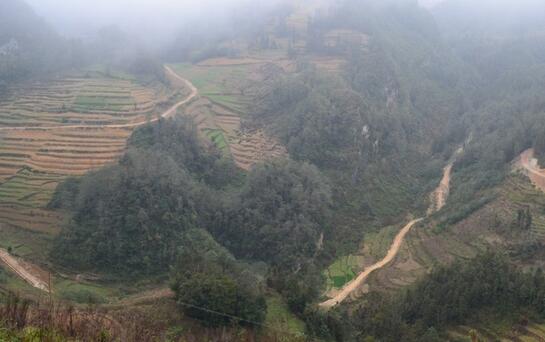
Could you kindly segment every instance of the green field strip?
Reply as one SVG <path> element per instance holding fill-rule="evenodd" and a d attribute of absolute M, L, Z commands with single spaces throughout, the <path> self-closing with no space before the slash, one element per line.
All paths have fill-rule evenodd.
<path fill-rule="evenodd" d="M 223 131 L 218 129 L 204 129 L 204 132 L 207 137 L 212 141 L 217 148 L 223 151 L 227 150 L 228 148 L 228 143 L 225 137 L 225 135 Z"/>
<path fill-rule="evenodd" d="M 283 300 L 281 296 L 275 293 L 272 293 L 266 296 L 267 307 L 267 311 L 265 320 L 265 324 L 278 330 L 290 333 L 296 335 L 304 336 L 305 330 L 305 323 L 302 321 L 290 311 L 288 306 Z"/>
<path fill-rule="evenodd" d="M 242 111 L 243 113 L 246 108 L 244 104 L 229 96 L 221 95 L 204 95 L 208 98 L 214 103 L 233 111 L 241 113 Z"/>
<path fill-rule="evenodd" d="M 359 266 L 359 262 L 358 257 L 351 255 L 347 255 L 349 256 L 340 257 L 331 265 L 324 271 L 324 275 L 327 280 L 327 285 L 329 289 L 334 288 L 339 289 L 347 283 L 356 277 Z"/>

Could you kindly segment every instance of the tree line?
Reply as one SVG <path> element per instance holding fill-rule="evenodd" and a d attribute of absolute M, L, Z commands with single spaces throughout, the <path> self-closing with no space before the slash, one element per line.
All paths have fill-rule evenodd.
<path fill-rule="evenodd" d="M 130 278 L 165 274 L 172 269 L 173 287 L 179 295 L 180 302 L 224 312 L 253 321 L 262 321 L 264 309 L 261 287 L 251 286 L 260 283 L 239 261 L 264 262 L 269 268 L 263 276 L 267 283 L 281 292 L 292 296 L 290 303 L 303 311 L 307 303 L 315 300 L 323 283 L 318 266 L 314 266 L 314 260 L 319 251 L 320 235 L 328 229 L 331 192 L 327 181 L 313 165 L 287 160 L 271 160 L 257 167 L 246 176 L 216 149 L 205 145 L 198 139 L 195 127 L 185 118 L 160 121 L 138 129 L 130 138 L 128 150 L 117 165 L 107 167 L 78 179 L 70 179 L 59 186 L 49 207 L 68 210 L 70 219 L 56 240 L 50 256 L 54 261 L 71 268 L 126 276 Z M 221 251 L 221 257 L 210 258 L 200 255 L 208 249 Z M 190 315 L 200 318 L 199 311 L 190 307 L 183 307 Z M 288 279 L 312 279 L 312 282 L 294 281 Z M 229 324 L 230 319 L 223 319 L 216 323 Z"/>

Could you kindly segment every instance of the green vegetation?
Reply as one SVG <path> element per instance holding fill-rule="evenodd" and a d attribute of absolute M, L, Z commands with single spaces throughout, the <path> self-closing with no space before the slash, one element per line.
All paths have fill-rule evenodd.
<path fill-rule="evenodd" d="M 370 293 L 353 308 L 342 308 L 323 317 L 314 313 L 312 322 L 307 322 L 312 327 L 321 326 L 334 336 L 343 336 L 343 340 L 374 341 L 444 341 L 449 333 L 453 331 L 452 327 L 474 327 L 482 332 L 488 327 L 495 331 L 503 331 L 522 324 L 523 330 L 530 320 L 539 320 L 545 309 L 542 298 L 545 291 L 545 278 L 541 270 L 525 272 L 511 264 L 505 255 L 494 253 L 487 253 L 478 256 L 472 260 L 459 261 L 447 266 L 440 266 L 407 290 L 397 294 Z"/>
<path fill-rule="evenodd" d="M 382 341 L 420 341 L 433 329 L 441 332 L 450 326 L 472 324 L 479 319 L 480 314 L 490 315 L 500 318 L 508 317 L 512 323 L 516 323 L 521 317 L 534 318 L 545 318 L 543 299 L 545 291 L 545 278 L 540 270 L 529 273 L 525 273 L 511 265 L 504 256 L 492 253 L 488 253 L 469 261 L 455 263 L 447 267 L 440 267 L 403 294 L 390 299 L 384 298 L 380 300 L 367 299 L 355 315 L 356 328 L 360 333 L 359 338 L 376 338 Z"/>
<path fill-rule="evenodd" d="M 338 258 L 331 266 L 330 266 L 325 270 L 325 275 L 328 279 L 328 288 L 334 287 L 338 289 L 343 287 L 347 283 L 351 281 L 357 274 L 357 273 L 361 267 L 361 257 L 349 255 Z"/>
<path fill-rule="evenodd" d="M 165 53 L 201 64 L 177 64 L 172 67 L 195 84 L 201 95 L 196 121 L 213 144 L 201 144 L 193 124 L 186 119 L 164 120 L 135 130 L 119 162 L 80 178 L 70 178 L 57 187 L 48 208 L 66 211 L 68 220 L 50 248 L 50 238 L 1 228 L 0 244 L 21 255 L 42 259 L 49 250 L 52 261 L 73 270 L 97 272 L 109 279 L 139 280 L 166 279 L 169 272 L 179 319 L 194 319 L 209 327 L 224 331 L 233 326 L 271 325 L 308 338 L 343 341 L 441 341 L 449 332 L 465 338 L 471 328 L 498 339 L 500 335 L 486 330 L 508 330 L 517 322 L 540 322 L 544 317 L 545 280 L 541 271 L 531 268 L 542 258 L 545 227 L 544 200 L 528 184 L 508 176 L 512 161 L 526 148 L 534 147 L 540 160 L 545 159 L 545 125 L 543 117 L 545 82 L 545 42 L 540 25 L 523 24 L 519 29 L 502 27 L 467 31 L 463 23 L 472 16 L 449 17 L 448 12 L 429 14 L 412 0 L 343 0 L 332 10 L 304 9 L 317 14 L 290 13 L 298 9 L 275 8 L 268 20 L 240 13 L 242 24 L 215 37 L 192 35 L 178 39 L 179 51 Z M 72 93 L 55 91 L 43 106 L 53 109 L 43 116 L 31 99 L 26 99 L 1 119 L 7 124 L 105 120 L 100 112 L 149 112 L 153 99 L 128 85 L 144 74 L 164 81 L 161 65 L 144 53 L 119 61 L 118 55 L 131 55 L 131 42 L 116 26 L 101 30 L 95 43 L 98 51 L 89 58 L 82 89 Z M 428 219 L 400 254 L 421 274 L 444 262 L 405 291 L 371 293 L 327 314 L 314 306 L 326 288 L 340 288 L 356 276 L 363 263 L 359 254 L 381 259 L 408 213 L 422 217 L 448 158 L 463 144 L 464 152 L 454 163 L 450 197 L 445 208 Z M 26 11 L 23 20 L 8 18 L 8 24 L 16 28 L 5 34 L 0 19 L 0 47 L 14 37 L 22 47 L 0 56 L 0 89 L 19 79 L 84 63 L 73 59 L 84 47 L 62 48 L 67 44 Z M 0 182 L 0 198 L 5 205 L 30 210 L 44 207 L 60 177 L 23 168 L 19 173 Z M 226 156 L 231 139 L 246 128 L 262 138 L 262 128 L 286 146 L 291 159 L 268 160 L 244 174 Z M 104 303 L 119 294 L 115 289 L 60 280 L 55 296 L 78 303 Z M 13 162 L 34 158 L 43 164 L 60 164 L 36 152 L 5 150 L 0 157 Z M 329 44 L 325 37 L 333 30 L 349 31 L 366 42 Z M 336 58 L 342 71 L 325 73 L 313 66 L 318 58 Z M 114 137 L 107 137 L 100 146 L 91 138 L 80 145 L 93 146 L 111 162 L 117 155 L 106 147 Z M 234 66 L 229 60 L 205 60 L 210 57 L 235 56 L 241 48 L 253 60 Z M 486 254 L 467 261 L 455 261 L 501 245 L 508 255 Z M 18 2 L 10 0 L 0 6 L 0 16 L 9 17 Z M 12 289 L 22 285 L 0 273 L 0 283 Z M 240 143 L 239 154 L 254 155 L 251 143 Z M 92 78 L 98 75 L 116 83 L 115 87 Z M 32 24 L 31 34 L 21 34 L 19 28 Z M 125 136 L 117 140 L 117 152 L 123 151 Z M 71 57 L 55 60 L 61 50 Z M 8 326 L 16 336 L 27 332 Z M 216 114 L 225 126 L 211 122 Z M 78 112 L 75 118 L 63 115 L 73 110 Z M 56 153 L 76 154 L 67 148 Z M 27 136 L 11 141 L 33 141 Z M 247 120 L 240 125 L 235 113 Z M 32 108 L 33 117 L 20 108 Z M 511 262 L 524 264 L 524 272 Z M 424 246 L 437 241 L 435 249 Z M 126 63 L 123 69 L 112 65 Z"/>
<path fill-rule="evenodd" d="M 264 324 L 268 326 L 273 327 L 278 330 L 285 331 L 296 336 L 300 336 L 304 335 L 305 329 L 305 324 L 296 316 L 291 312 L 281 296 L 275 293 L 269 293 L 266 298 L 267 308 L 267 315 Z"/>
<path fill-rule="evenodd" d="M 100 110 L 113 111 L 119 111 L 126 107 L 130 108 L 135 106 L 134 100 L 130 97 L 118 97 L 96 96 L 77 96 L 75 102 L 73 106 L 75 110 L 80 111 Z"/>
<path fill-rule="evenodd" d="M 236 256 L 270 262 L 284 269 L 296 269 L 299 263 L 312 257 L 316 252 L 319 236 L 327 227 L 331 197 L 329 185 L 316 168 L 308 164 L 301 164 L 287 160 L 277 160 L 255 167 L 249 175 L 246 183 L 241 192 L 239 199 L 228 206 L 225 216 L 218 224 L 215 232 L 221 241 L 229 241 L 227 246 Z"/>
<path fill-rule="evenodd" d="M 51 208 L 62 208 L 71 211 L 71 219 L 55 242 L 51 252 L 54 260 L 66 266 L 115 274 L 136 275 L 163 274 L 173 265 L 174 290 L 178 292 L 178 303 L 208 307 L 213 305 L 251 321 L 263 321 L 265 317 L 265 302 L 260 290 L 247 286 L 260 284 L 229 253 L 240 259 L 266 262 L 271 268 L 267 276 L 268 284 L 284 295 L 290 308 L 302 313 L 307 305 L 319 296 L 323 280 L 318 267 L 314 264 L 320 236 L 328 227 L 331 191 L 327 182 L 315 167 L 308 164 L 285 160 L 270 161 L 253 169 L 240 186 L 238 173 L 232 164 L 227 164 L 218 151 L 205 149 L 198 141 L 194 127 L 183 119 L 162 121 L 140 128 L 130 138 L 128 151 L 117 165 L 108 167 L 79 179 L 70 179 L 59 186 L 51 203 Z M 67 288 L 63 296 L 100 301 L 106 295 L 92 294 L 93 289 Z M 211 325 L 226 324 L 231 321 L 196 312 L 190 308 L 182 310 L 189 316 L 205 320 Z M 198 266 L 202 261 L 197 257 L 210 249 L 223 256 L 211 261 L 204 257 L 207 266 Z M 247 298 L 248 312 L 228 305 L 244 302 L 239 298 Z M 225 294 L 213 300 L 204 294 L 212 290 Z M 214 239 L 222 242 L 223 247 L 218 246 Z M 202 300 L 192 303 L 191 298 Z"/>
<path fill-rule="evenodd" d="M 3 268 L 0 268 L 0 284 L 5 284 L 7 281 L 8 277 L 6 273 Z"/>
<path fill-rule="evenodd" d="M 177 64 L 172 66 L 175 71 L 192 82 L 198 89 L 200 94 L 204 96 L 216 104 L 224 107 L 236 113 L 242 114 L 248 106 L 248 97 L 242 94 L 233 94 L 236 88 L 247 82 L 246 78 L 251 69 L 249 65 L 211 65 L 203 66 L 187 64 Z"/>
<path fill-rule="evenodd" d="M 81 304 L 103 304 L 118 294 L 115 290 L 106 286 L 102 286 L 98 284 L 93 284 L 83 281 L 73 281 L 66 279 L 56 279 L 53 283 L 56 298 L 65 301 Z"/>
<path fill-rule="evenodd" d="M 53 255 L 57 261 L 72 266 L 97 268 L 117 272 L 161 273 L 176 259 L 176 247 L 184 231 L 204 225 L 214 201 L 199 180 L 214 182 L 215 167 L 219 160 L 219 155 L 206 153 L 198 141 L 196 133 L 190 124 L 183 121 L 162 121 L 157 124 L 140 129 L 130 138 L 132 147 L 121 159 L 119 165 L 112 166 L 90 174 L 79 181 L 78 188 L 72 182 L 60 187 L 53 201 L 60 207 L 72 210 L 74 214 L 71 221 L 61 234 L 53 251 Z M 223 166 L 219 172 L 227 172 Z"/>
<path fill-rule="evenodd" d="M 232 256 L 222 247 L 205 231 L 188 231 L 184 238 L 177 263 L 173 268 L 172 275 L 172 288 L 176 294 L 176 300 L 180 308 L 187 316 L 201 321 L 210 326 L 224 326 L 236 323 L 244 325 L 252 325 L 259 324 L 264 321 L 267 308 L 263 291 L 263 286 L 258 279 L 245 272 L 243 265 L 238 264 Z"/>
<path fill-rule="evenodd" d="M 248 70 L 248 66 L 220 66 L 222 65 L 201 67 L 190 64 L 177 64 L 172 66 L 175 71 L 192 82 L 198 89 L 201 94 L 206 96 L 210 95 L 227 94 L 231 93 L 232 89 L 227 88 L 225 83 L 223 82 L 226 78 L 237 79 L 241 81 L 244 79 L 245 74 Z M 223 95 L 219 98 L 227 99 L 232 101 L 235 98 Z"/>
<path fill-rule="evenodd" d="M 38 172 L 23 168 L 21 171 L 0 184 L 0 198 L 2 198 L 3 203 L 31 208 L 43 208 L 47 203 L 54 192 L 54 188 L 62 179 L 62 177 L 55 175 Z"/>
<path fill-rule="evenodd" d="M 222 130 L 216 129 L 217 130 L 213 130 L 209 129 L 211 130 L 205 130 L 205 133 L 207 137 L 211 140 L 218 149 L 223 151 L 227 149 L 228 147 L 227 140 L 226 142 L 225 136 Z"/>

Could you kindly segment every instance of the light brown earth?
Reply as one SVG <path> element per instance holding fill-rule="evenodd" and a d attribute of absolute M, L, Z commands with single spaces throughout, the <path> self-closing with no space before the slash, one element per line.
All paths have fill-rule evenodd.
<path fill-rule="evenodd" d="M 430 194 L 431 204 L 426 214 L 430 215 L 440 210 L 445 206 L 448 196 L 450 189 L 450 180 L 453 164 L 451 163 L 444 168 L 443 173 L 443 177 L 440 182 L 439 186 Z"/>
<path fill-rule="evenodd" d="M 40 278 L 38 274 L 33 272 L 30 267 L 24 267 L 24 263 L 8 253 L 6 250 L 0 248 L 0 260 L 12 271 L 32 286 L 42 291 L 49 292 L 49 287 L 47 284 L 47 282 Z"/>
<path fill-rule="evenodd" d="M 326 310 L 341 303 L 352 294 L 359 290 L 372 273 L 383 268 L 392 262 L 398 254 L 404 242 L 407 235 L 415 225 L 425 219 L 419 218 L 411 221 L 403 227 L 399 233 L 395 237 L 385 257 L 378 262 L 366 268 L 354 279 L 348 283 L 339 291 L 334 293 L 333 297 L 321 303 L 320 306 Z M 439 210 L 445 205 L 449 193 L 450 181 L 450 177 L 454 161 L 451 161 L 443 170 L 443 177 L 438 187 L 431 194 L 432 200 L 431 205 L 427 212 L 430 215 Z M 412 260 L 404 267 L 414 268 L 417 266 Z M 457 154 L 462 152 L 458 149 Z"/>
<path fill-rule="evenodd" d="M 386 256 L 380 261 L 367 268 L 354 279 L 345 285 L 340 292 L 330 299 L 320 304 L 321 307 L 327 309 L 339 304 L 347 298 L 350 294 L 356 290 L 363 284 L 370 274 L 379 269 L 382 268 L 391 262 L 397 255 L 401 246 L 404 241 L 405 237 L 414 225 L 423 220 L 423 218 L 410 221 L 398 234 L 395 238 Z"/>
<path fill-rule="evenodd" d="M 536 158 L 534 158 L 534 149 L 528 149 L 522 153 L 517 164 L 523 169 L 534 185 L 543 191 L 545 191 L 545 169 L 541 169 Z"/>

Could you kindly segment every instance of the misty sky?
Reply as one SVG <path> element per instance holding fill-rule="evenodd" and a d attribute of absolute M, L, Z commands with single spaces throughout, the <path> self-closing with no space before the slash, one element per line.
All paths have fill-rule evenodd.
<path fill-rule="evenodd" d="M 69 36 L 84 36 L 92 34 L 98 29 L 108 25 L 117 24 L 125 30 L 160 34 L 178 28 L 188 21 L 206 17 L 210 20 L 223 12 L 230 11 L 234 5 L 245 0 L 114 0 L 27 0 L 37 13 L 49 22 L 60 32 Z"/>
<path fill-rule="evenodd" d="M 281 1 L 294 1 L 292 0 L 26 0 L 36 11 L 41 16 L 54 26 L 57 31 L 69 37 L 86 37 L 91 36 L 99 29 L 109 25 L 116 24 L 124 30 L 146 42 L 160 44 L 173 37 L 183 27 L 193 27 L 194 23 L 198 23 L 203 28 L 218 26 L 222 18 L 228 18 L 239 5 L 252 6 L 262 8 Z M 535 13 L 544 9 L 545 0 L 417 0 L 427 7 L 443 2 L 466 3 L 478 13 L 480 7 L 493 12 L 503 12 L 509 15 L 515 14 L 523 8 L 535 8 Z M 447 12 L 455 12 L 456 7 L 448 7 Z"/>

